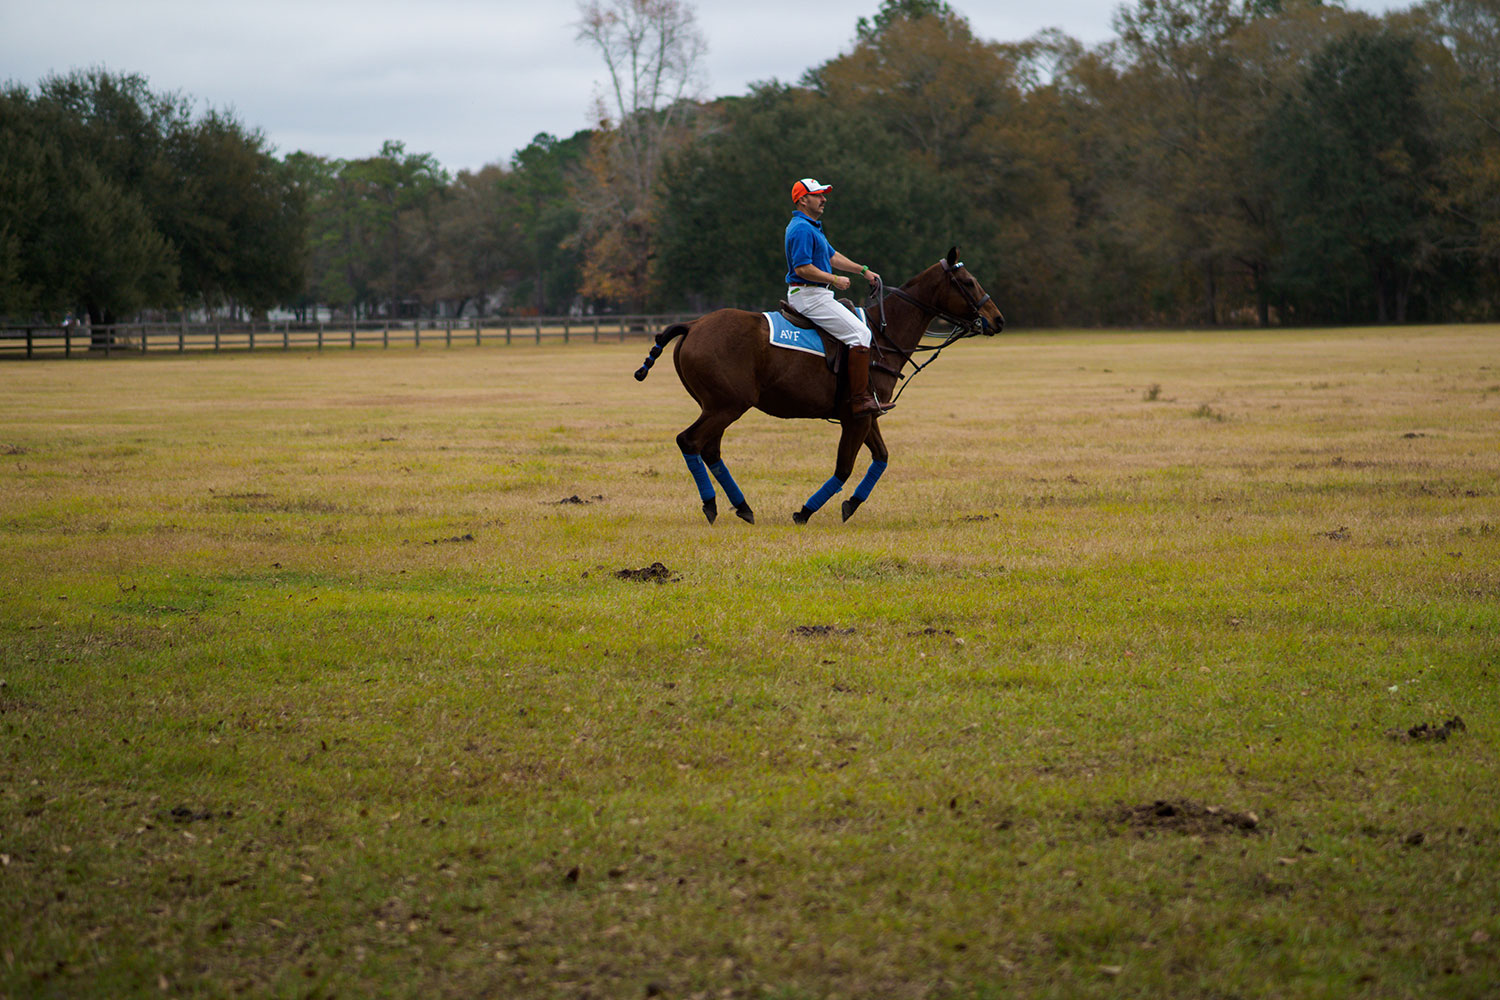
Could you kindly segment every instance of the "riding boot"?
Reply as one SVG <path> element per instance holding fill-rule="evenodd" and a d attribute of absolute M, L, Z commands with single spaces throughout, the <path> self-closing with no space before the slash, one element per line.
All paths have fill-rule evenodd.
<path fill-rule="evenodd" d="M 849 362 L 848 373 L 852 416 L 879 415 L 893 408 L 895 404 L 884 404 L 878 401 L 869 388 L 869 368 L 871 352 L 869 347 L 851 346 L 848 353 Z"/>

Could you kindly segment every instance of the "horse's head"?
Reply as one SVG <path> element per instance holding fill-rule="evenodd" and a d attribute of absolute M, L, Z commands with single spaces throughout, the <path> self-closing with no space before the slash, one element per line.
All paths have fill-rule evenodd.
<path fill-rule="evenodd" d="M 991 298 L 958 258 L 958 247 L 951 247 L 946 257 L 924 273 L 923 278 L 930 278 L 930 300 L 951 318 L 955 318 L 977 328 L 977 332 L 987 335 L 995 335 L 1004 329 L 1004 317 Z"/>

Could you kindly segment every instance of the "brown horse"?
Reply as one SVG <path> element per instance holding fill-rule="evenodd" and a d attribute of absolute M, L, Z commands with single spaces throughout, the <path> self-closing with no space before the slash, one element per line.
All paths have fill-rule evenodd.
<path fill-rule="evenodd" d="M 867 473 L 841 511 L 846 521 L 867 497 L 887 465 L 888 453 L 875 415 L 852 416 L 847 383 L 830 372 L 821 357 L 771 346 L 767 321 L 761 313 L 722 308 L 691 323 L 673 325 L 661 333 L 635 377 L 643 381 L 667 344 L 681 336 L 672 358 L 684 387 L 703 410 L 698 418 L 675 438 L 699 489 L 704 514 L 712 524 L 719 513 L 711 475 L 718 480 L 739 518 L 754 524 L 754 513 L 721 459 L 720 444 L 724 430 L 753 406 L 775 417 L 839 419 L 842 429 L 834 474 L 792 517 L 800 525 L 844 487 L 861 446 L 868 445 L 872 461 Z M 959 260 L 956 246 L 947 256 L 883 298 L 869 322 L 873 332 L 870 385 L 880 399 L 889 401 L 904 368 L 918 350 L 938 351 L 964 336 L 998 334 L 1004 327 L 1003 315 Z M 935 317 L 951 323 L 954 331 L 938 347 L 919 347 L 923 335 Z"/>

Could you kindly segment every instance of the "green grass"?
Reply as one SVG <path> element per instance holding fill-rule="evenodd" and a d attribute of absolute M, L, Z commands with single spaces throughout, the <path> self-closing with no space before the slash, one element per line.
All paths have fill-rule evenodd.
<path fill-rule="evenodd" d="M 801 528 L 789 516 L 831 472 L 837 428 L 750 415 L 729 430 L 724 453 L 761 523 L 706 522 L 672 438 L 696 413 L 668 366 L 635 384 L 642 344 L 38 362 L 0 367 L 0 587 L 0 995 L 675 997 L 1491 997 L 1500 981 L 1500 678 L 1500 401 L 1493 327 L 1198 334 L 1036 333 L 961 344 L 920 377 L 885 424 L 891 470 L 849 523 L 832 503 Z M 1457 715 L 1466 726 L 1443 742 L 1392 737 Z M 617 577 L 656 561 L 672 572 L 662 584 Z"/>

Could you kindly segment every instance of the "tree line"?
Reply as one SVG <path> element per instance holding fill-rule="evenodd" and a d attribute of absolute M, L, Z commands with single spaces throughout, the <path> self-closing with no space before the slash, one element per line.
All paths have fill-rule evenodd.
<path fill-rule="evenodd" d="M 97 322 L 143 309 L 329 307 L 351 315 L 431 314 L 438 310 L 537 312 L 765 308 L 778 297 L 791 180 L 810 175 L 835 185 L 827 219 L 830 234 L 894 281 L 915 273 L 955 244 L 1017 325 L 1356 323 L 1493 319 L 1500 311 L 1500 0 L 1435 0 L 1377 17 L 1310 0 L 1135 0 L 1117 9 L 1112 40 L 1092 47 L 1053 30 L 1016 43 L 985 40 L 943 0 L 889 0 L 856 25 L 849 49 L 790 83 L 772 81 L 712 102 L 690 96 L 705 51 L 683 0 L 592 0 L 580 9 L 579 39 L 600 53 L 612 82 L 594 127 L 564 139 L 542 134 L 507 161 L 451 176 L 433 157 L 392 142 L 365 160 L 270 154 L 262 137 L 221 111 L 194 116 L 184 98 L 152 94 L 140 78 L 89 71 L 0 92 L 0 313 L 22 317 L 86 308 Z"/>

